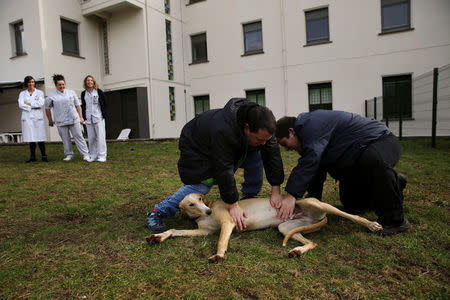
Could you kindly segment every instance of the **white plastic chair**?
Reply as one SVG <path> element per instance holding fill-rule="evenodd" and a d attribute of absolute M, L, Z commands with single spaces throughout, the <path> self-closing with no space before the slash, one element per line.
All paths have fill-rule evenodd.
<path fill-rule="evenodd" d="M 131 131 L 131 129 L 127 128 L 125 129 L 123 129 L 117 138 L 117 140 L 127 140 L 129 139 L 129 135 Z"/>

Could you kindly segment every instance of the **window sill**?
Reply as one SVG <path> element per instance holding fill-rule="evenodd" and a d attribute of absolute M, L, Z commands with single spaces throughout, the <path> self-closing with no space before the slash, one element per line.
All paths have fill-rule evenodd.
<path fill-rule="evenodd" d="M 191 3 L 190 2 L 186 4 L 186 6 L 190 6 L 196 4 L 200 2 L 204 2 L 207 0 L 198 0 L 200 1 L 196 1 Z"/>
<path fill-rule="evenodd" d="M 200 61 L 195 61 L 189 64 L 189 65 L 193 65 L 205 63 L 209 63 L 209 61 L 207 60 L 202 60 Z"/>
<path fill-rule="evenodd" d="M 391 122 L 398 122 L 400 119 L 397 117 L 393 118 L 389 118 L 388 120 L 389 124 Z M 401 119 L 403 120 L 401 121 L 413 121 L 416 119 L 412 117 L 406 117 Z M 384 118 L 381 120 L 380 121 L 382 122 L 386 122 L 386 119 Z"/>
<path fill-rule="evenodd" d="M 311 46 L 320 45 L 332 43 L 332 41 L 328 40 L 325 41 L 313 42 L 308 43 L 304 45 L 303 46 L 303 47 L 307 47 Z"/>
<path fill-rule="evenodd" d="M 413 28 L 401 28 L 403 29 L 390 30 L 386 31 L 382 31 L 382 32 L 378 34 L 381 35 L 385 35 L 390 34 L 403 32 L 412 31 L 415 29 Z"/>
<path fill-rule="evenodd" d="M 27 56 L 27 53 L 25 52 L 18 54 L 14 56 L 10 57 L 10 59 L 13 59 L 24 56 Z"/>
<path fill-rule="evenodd" d="M 255 51 L 250 51 L 243 54 L 240 56 L 242 57 L 254 55 L 260 54 L 264 54 L 264 51 L 262 50 L 259 50 Z"/>
<path fill-rule="evenodd" d="M 77 57 L 75 58 L 85 59 L 85 57 L 83 57 L 77 54 L 68 53 L 66 52 L 62 52 L 61 54 L 66 56 Z"/>

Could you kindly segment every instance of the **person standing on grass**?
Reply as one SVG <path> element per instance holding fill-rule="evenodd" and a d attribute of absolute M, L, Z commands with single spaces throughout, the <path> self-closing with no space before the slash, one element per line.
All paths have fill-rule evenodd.
<path fill-rule="evenodd" d="M 102 90 L 98 88 L 98 85 L 93 76 L 89 75 L 85 77 L 83 84 L 85 89 L 81 94 L 82 106 L 82 113 L 87 129 L 90 152 L 92 161 L 106 162 L 107 151 L 106 140 L 105 122 L 106 106 L 105 96 Z"/>
<path fill-rule="evenodd" d="M 46 136 L 44 119 L 43 108 L 45 100 L 43 92 L 35 88 L 35 79 L 31 76 L 26 76 L 24 79 L 24 86 L 27 90 L 22 91 L 19 95 L 18 103 L 19 107 L 22 111 L 21 119 L 22 127 L 22 136 L 24 142 L 29 142 L 30 150 L 30 159 L 25 162 L 32 162 L 36 161 L 36 143 L 37 141 L 42 157 L 42 161 L 48 162 L 45 146 Z"/>
<path fill-rule="evenodd" d="M 84 138 L 81 131 L 81 126 L 84 122 L 80 105 L 80 101 L 74 91 L 66 89 L 66 84 L 64 76 L 59 74 L 53 75 L 53 80 L 57 90 L 49 94 L 46 100 L 45 108 L 50 127 L 56 124 L 58 131 L 63 143 L 65 156 L 64 161 L 69 161 L 73 159 L 73 152 L 70 133 L 73 137 L 77 148 L 85 161 L 91 162 L 88 149 Z M 53 121 L 51 109 L 52 107 L 55 121 Z"/>
<path fill-rule="evenodd" d="M 289 201 L 288 214 L 292 214 L 296 198 L 301 198 L 307 192 L 307 197 L 314 197 L 321 200 L 324 181 L 328 173 L 339 182 L 339 189 L 340 199 L 346 210 L 355 210 L 374 209 L 378 217 L 378 222 L 383 226 L 382 235 L 392 235 L 408 230 L 410 226 L 404 215 L 403 206 L 403 190 L 406 185 L 406 178 L 395 171 L 394 167 L 401 157 L 401 144 L 385 125 L 378 121 L 369 119 L 356 114 L 340 111 L 317 110 L 312 112 L 300 114 L 297 118 L 293 117 L 284 117 L 277 121 L 276 137 L 279 144 L 288 150 L 296 150 L 301 156 L 297 165 L 292 171 L 286 185 L 287 194 L 283 199 Z"/>
<path fill-rule="evenodd" d="M 280 186 L 284 179 L 284 172 L 279 147 L 274 136 L 276 122 L 272 112 L 267 108 L 243 98 L 233 98 L 221 109 L 210 110 L 197 116 L 183 127 L 179 140 L 180 158 L 178 162 L 178 171 L 184 185 L 174 194 L 156 205 L 154 211 L 147 214 L 146 224 L 153 232 L 162 232 L 168 229 L 162 219 L 172 217 L 179 209 L 178 205 L 185 196 L 191 193 L 207 194 L 214 184 L 218 185 L 222 200 L 228 204 L 230 214 L 238 229 L 241 230 L 246 227 L 245 219 L 247 215 L 237 202 L 239 197 L 234 176 L 235 171 L 242 166 L 248 155 L 255 155 L 260 151 L 266 174 L 267 179 L 272 186 L 271 203 L 277 203 L 282 201 Z"/>

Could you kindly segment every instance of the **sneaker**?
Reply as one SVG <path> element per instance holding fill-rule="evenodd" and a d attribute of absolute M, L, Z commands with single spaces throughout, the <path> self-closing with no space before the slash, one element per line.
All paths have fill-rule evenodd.
<path fill-rule="evenodd" d="M 97 161 L 100 162 L 106 162 L 106 158 L 98 158 Z"/>
<path fill-rule="evenodd" d="M 147 227 L 153 231 L 155 233 L 160 233 L 166 231 L 167 229 L 166 225 L 164 224 L 162 216 L 155 210 L 152 212 L 147 214 L 146 219 L 146 223 Z"/>
<path fill-rule="evenodd" d="M 48 162 L 48 159 L 46 155 L 45 155 L 43 156 L 42 157 L 42 161 L 44 162 Z"/>
<path fill-rule="evenodd" d="M 406 231 L 410 228 L 410 225 L 407 219 L 405 217 L 404 220 L 401 225 L 383 225 L 383 229 L 377 233 L 383 236 L 388 236 L 393 235 Z"/>
<path fill-rule="evenodd" d="M 407 180 L 405 175 L 399 173 L 398 176 L 398 182 L 400 190 L 403 191 L 405 188 L 407 184 Z"/>
<path fill-rule="evenodd" d="M 256 198 L 257 196 L 257 194 L 247 194 L 243 193 L 241 199 L 239 200 L 243 200 L 252 198 Z"/>
<path fill-rule="evenodd" d="M 73 156 L 65 156 L 67 157 L 63 158 L 63 161 L 69 161 L 73 159 Z"/>
<path fill-rule="evenodd" d="M 37 161 L 36 160 L 36 158 L 34 157 L 30 157 L 30 159 L 26 161 L 26 163 L 33 162 Z"/>
<path fill-rule="evenodd" d="M 92 162 L 94 160 L 89 157 L 91 156 L 84 156 L 83 159 L 84 160 L 88 162 Z"/>

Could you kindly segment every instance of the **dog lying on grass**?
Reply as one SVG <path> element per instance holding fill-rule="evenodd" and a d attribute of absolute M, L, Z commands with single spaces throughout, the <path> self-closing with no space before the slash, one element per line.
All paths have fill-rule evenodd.
<path fill-rule="evenodd" d="M 372 222 L 359 216 L 346 213 L 329 204 L 320 201 L 314 198 L 301 199 L 296 201 L 296 208 L 293 216 L 290 220 L 283 222 L 277 218 L 276 209 L 272 207 L 268 198 L 252 198 L 239 201 L 239 206 L 247 213 L 248 217 L 246 221 L 247 226 L 244 230 L 246 231 L 278 226 L 279 231 L 285 236 L 283 243 L 283 247 L 291 237 L 304 245 L 289 250 L 288 257 L 296 257 L 318 246 L 302 236 L 301 231 L 306 233 L 316 231 L 321 227 L 325 225 L 327 221 L 326 214 L 334 214 L 349 219 L 354 222 L 362 225 L 374 232 L 382 230 L 382 226 L 376 222 Z M 198 225 L 198 229 L 190 230 L 183 230 L 171 229 L 159 234 L 154 234 L 145 238 L 149 244 L 160 243 L 170 237 L 183 236 L 197 236 L 208 235 L 213 233 L 220 229 L 220 235 L 217 249 L 217 253 L 209 258 L 209 262 L 214 263 L 224 260 L 230 237 L 235 225 L 229 213 L 227 205 L 222 201 L 205 201 L 204 195 L 200 194 L 189 194 L 179 204 L 180 210 L 196 221 Z"/>

